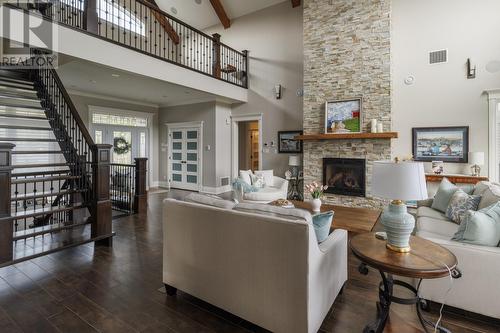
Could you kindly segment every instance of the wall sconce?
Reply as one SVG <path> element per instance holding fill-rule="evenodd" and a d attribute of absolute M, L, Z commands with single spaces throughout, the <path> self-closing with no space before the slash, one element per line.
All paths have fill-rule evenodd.
<path fill-rule="evenodd" d="M 281 84 L 277 84 L 276 86 L 275 84 L 274 90 L 276 98 L 277 99 L 281 99 L 282 92 L 282 88 Z"/>
<path fill-rule="evenodd" d="M 469 57 L 467 60 L 467 78 L 470 79 L 474 79 L 476 76 L 476 67 L 475 65 L 472 67 L 471 61 Z"/>

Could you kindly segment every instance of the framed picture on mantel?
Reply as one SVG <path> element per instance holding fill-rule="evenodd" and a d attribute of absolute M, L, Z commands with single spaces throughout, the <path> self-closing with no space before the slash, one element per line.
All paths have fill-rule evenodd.
<path fill-rule="evenodd" d="M 412 128 L 413 156 L 415 161 L 426 161 L 430 162 L 439 160 L 445 162 L 464 163 L 468 163 L 469 137 L 469 126 L 463 126 L 461 127 L 432 127 Z"/>
<path fill-rule="evenodd" d="M 356 133 L 361 133 L 361 122 L 362 102 L 362 98 L 353 98 L 353 99 L 333 101 L 325 103 L 325 134 Z"/>

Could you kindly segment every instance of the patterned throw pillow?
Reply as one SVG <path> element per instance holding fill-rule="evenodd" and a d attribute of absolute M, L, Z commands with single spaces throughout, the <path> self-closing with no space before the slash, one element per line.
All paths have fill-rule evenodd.
<path fill-rule="evenodd" d="M 446 216 L 455 223 L 460 224 L 463 217 L 464 217 L 468 210 L 477 211 L 481 197 L 480 195 L 469 195 L 459 188 L 453 195 L 450 200 L 448 207 L 446 211 Z"/>
<path fill-rule="evenodd" d="M 257 188 L 263 188 L 267 185 L 266 184 L 264 180 L 264 176 L 262 175 L 252 175 L 252 185 Z"/>

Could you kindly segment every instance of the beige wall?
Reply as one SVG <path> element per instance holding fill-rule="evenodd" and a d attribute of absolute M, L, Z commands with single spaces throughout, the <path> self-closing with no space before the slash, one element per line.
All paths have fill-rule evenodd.
<path fill-rule="evenodd" d="M 152 133 L 149 134 L 153 136 L 153 144 L 152 151 L 156 153 L 159 149 L 158 142 L 158 108 L 154 107 L 130 103 L 132 102 L 123 102 L 93 97 L 82 96 L 75 93 L 70 93 L 70 96 L 83 121 L 89 129 L 89 106 L 94 106 L 110 108 L 127 111 L 154 113 L 153 120 Z M 153 157 L 152 170 L 153 174 L 152 181 L 157 182 L 159 178 L 158 158 L 155 156 Z"/>
<path fill-rule="evenodd" d="M 277 142 L 277 132 L 281 130 L 297 130 L 302 129 L 302 97 L 297 96 L 297 90 L 301 89 L 303 84 L 303 56 L 302 33 L 302 7 L 292 9 L 291 2 L 287 1 L 280 4 L 233 20 L 231 28 L 225 30 L 220 26 L 210 28 L 205 31 L 210 34 L 216 32 L 222 34 L 222 41 L 239 50 L 249 49 L 250 54 L 250 88 L 248 92 L 248 103 L 232 106 L 232 115 L 263 114 L 263 142 Z M 263 155 L 263 169 L 275 169 L 275 174 L 283 176 L 288 167 L 288 154 L 276 154 L 271 152 Z M 275 84 L 283 85 L 283 99 L 277 100 L 274 95 L 273 88 Z"/>
<path fill-rule="evenodd" d="M 393 0 L 392 5 L 392 59 L 393 81 L 393 129 L 399 132 L 400 138 L 393 142 L 393 155 L 411 155 L 411 127 L 446 126 L 470 126 L 470 151 L 488 152 L 488 109 L 487 98 L 483 92 L 487 89 L 500 88 L 500 70 L 493 74 L 485 68 L 494 61 L 500 61 L 500 45 L 499 41 L 500 23 L 500 0 L 483 0 L 479 1 L 465 0 Z M 449 63 L 428 65 L 428 51 L 449 49 Z M 475 79 L 466 79 L 466 59 L 470 57 L 477 68 L 477 75 Z M 445 172 L 469 173 L 468 164 L 446 164 Z M 412 74 L 415 78 L 414 85 L 405 85 L 404 78 Z M 483 175 L 487 175 L 487 161 L 482 170 Z"/>

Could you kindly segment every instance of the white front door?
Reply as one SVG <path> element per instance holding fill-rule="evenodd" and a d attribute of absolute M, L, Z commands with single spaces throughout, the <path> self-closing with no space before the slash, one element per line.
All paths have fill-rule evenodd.
<path fill-rule="evenodd" d="M 188 127 L 184 128 L 169 128 L 169 178 L 170 186 L 174 188 L 199 191 L 201 184 L 201 165 L 200 128 L 194 127 Z"/>
<path fill-rule="evenodd" d="M 134 159 L 137 157 L 149 157 L 149 155 L 147 135 L 148 135 L 147 128 L 122 126 L 100 125 L 93 125 L 95 142 L 109 144 L 115 146 L 115 142 L 119 146 L 123 146 L 122 142 L 126 142 L 129 148 L 120 150 L 112 148 L 112 163 L 119 164 L 135 164 Z"/>

